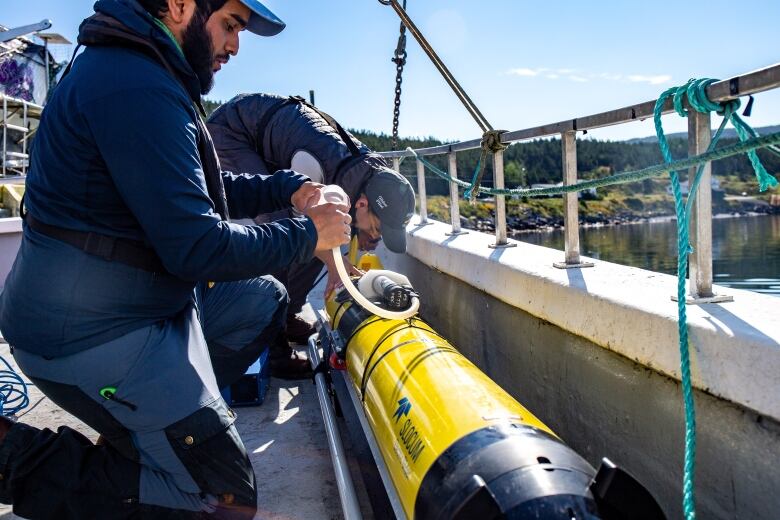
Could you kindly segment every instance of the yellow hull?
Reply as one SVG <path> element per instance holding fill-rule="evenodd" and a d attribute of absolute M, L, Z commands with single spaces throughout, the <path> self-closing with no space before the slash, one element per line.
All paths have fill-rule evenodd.
<path fill-rule="evenodd" d="M 411 519 L 472 520 L 543 518 L 549 520 L 635 519 L 660 520 L 666 517 L 650 493 L 630 475 L 604 458 L 598 472 L 522 405 L 491 380 L 421 319 L 395 320 L 379 318 L 353 302 L 345 290 L 325 303 L 334 334 L 321 333 L 332 370 L 346 370 L 342 381 L 351 388 L 350 403 L 355 396 L 361 401 L 356 412 L 364 417 L 375 458 L 385 480 L 395 513 Z M 361 268 L 381 267 L 375 255 L 360 259 Z"/>
<path fill-rule="evenodd" d="M 495 424 L 529 426 L 553 435 L 552 431 L 477 368 L 422 320 L 388 320 L 370 316 L 356 327 L 346 347 L 346 362 L 350 380 L 363 403 L 365 414 L 375 435 L 399 497 L 408 516 L 413 518 L 416 499 L 423 479 L 437 458 L 456 441 L 473 432 Z M 340 320 L 351 304 L 340 305 L 330 301 L 328 311 L 334 316 L 333 327 L 338 328 Z"/>

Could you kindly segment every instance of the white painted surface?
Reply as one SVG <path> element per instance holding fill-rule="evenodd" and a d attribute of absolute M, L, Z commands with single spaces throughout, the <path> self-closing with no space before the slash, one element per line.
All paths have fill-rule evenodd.
<path fill-rule="evenodd" d="M 21 243 L 22 233 L 22 219 L 17 216 L 12 218 L 4 218 L 0 219 L 0 289 L 4 286 L 7 276 L 16 257 L 17 252 Z"/>
<path fill-rule="evenodd" d="M 416 217 L 408 227 L 408 254 L 426 264 L 478 288 L 509 304 L 655 370 L 679 380 L 680 369 L 677 320 L 677 304 L 669 298 L 676 293 L 676 277 L 582 257 L 597 264 L 587 269 L 555 269 L 552 264 L 563 259 L 563 252 L 520 242 L 514 248 L 492 249 L 493 236 L 471 230 L 465 235 L 448 237 L 449 225 L 428 220 L 429 225 L 419 226 Z M 780 415 L 780 298 L 734 289 L 716 287 L 716 293 L 734 295 L 735 302 L 687 307 L 691 346 L 692 374 L 694 386 L 778 420 Z M 384 255 L 387 268 L 392 269 L 395 255 Z M 485 316 L 485 326 L 489 326 L 489 316 Z"/>
<path fill-rule="evenodd" d="M 22 233 L 22 219 L 19 217 L 13 217 L 9 218 L 0 218 L 0 234 Z"/>

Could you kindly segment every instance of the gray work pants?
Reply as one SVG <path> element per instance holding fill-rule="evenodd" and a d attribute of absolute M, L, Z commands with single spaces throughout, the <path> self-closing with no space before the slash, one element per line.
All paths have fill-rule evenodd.
<path fill-rule="evenodd" d="M 243 444 L 234 427 L 235 413 L 227 407 L 218 390 L 239 378 L 284 327 L 288 297 L 282 285 L 270 276 L 251 280 L 216 284 L 212 289 L 199 284 L 191 304 L 176 315 L 99 346 L 69 356 L 48 359 L 16 349 L 14 356 L 21 370 L 54 402 L 89 425 L 107 439 L 107 445 L 95 446 L 76 431 L 62 426 L 57 433 L 18 423 L 11 428 L 0 446 L 0 501 L 13 504 L 15 513 L 28 518 L 86 519 L 141 518 L 253 518 L 256 508 L 255 477 Z M 113 395 L 106 399 L 106 388 Z"/>

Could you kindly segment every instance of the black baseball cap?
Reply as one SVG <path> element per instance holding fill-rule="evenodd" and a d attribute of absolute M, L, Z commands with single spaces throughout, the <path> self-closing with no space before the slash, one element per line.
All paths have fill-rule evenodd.
<path fill-rule="evenodd" d="M 250 32 L 262 36 L 273 36 L 279 33 L 285 28 L 286 24 L 264 5 L 259 0 L 241 0 L 239 1 L 249 8 L 251 12 L 246 29 Z"/>
<path fill-rule="evenodd" d="M 415 197 L 413 189 L 408 180 L 398 173 L 388 168 L 382 168 L 374 173 L 368 181 L 364 190 L 371 210 L 379 219 L 381 223 L 382 238 L 389 250 L 398 253 L 404 253 L 406 249 L 406 227 L 414 213 L 415 205 Z"/>

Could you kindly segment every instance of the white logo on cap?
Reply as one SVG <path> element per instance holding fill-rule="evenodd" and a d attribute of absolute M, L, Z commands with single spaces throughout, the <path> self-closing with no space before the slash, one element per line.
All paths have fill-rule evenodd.
<path fill-rule="evenodd" d="M 376 199 L 376 203 L 378 207 L 383 209 L 389 206 L 381 195 Z"/>

